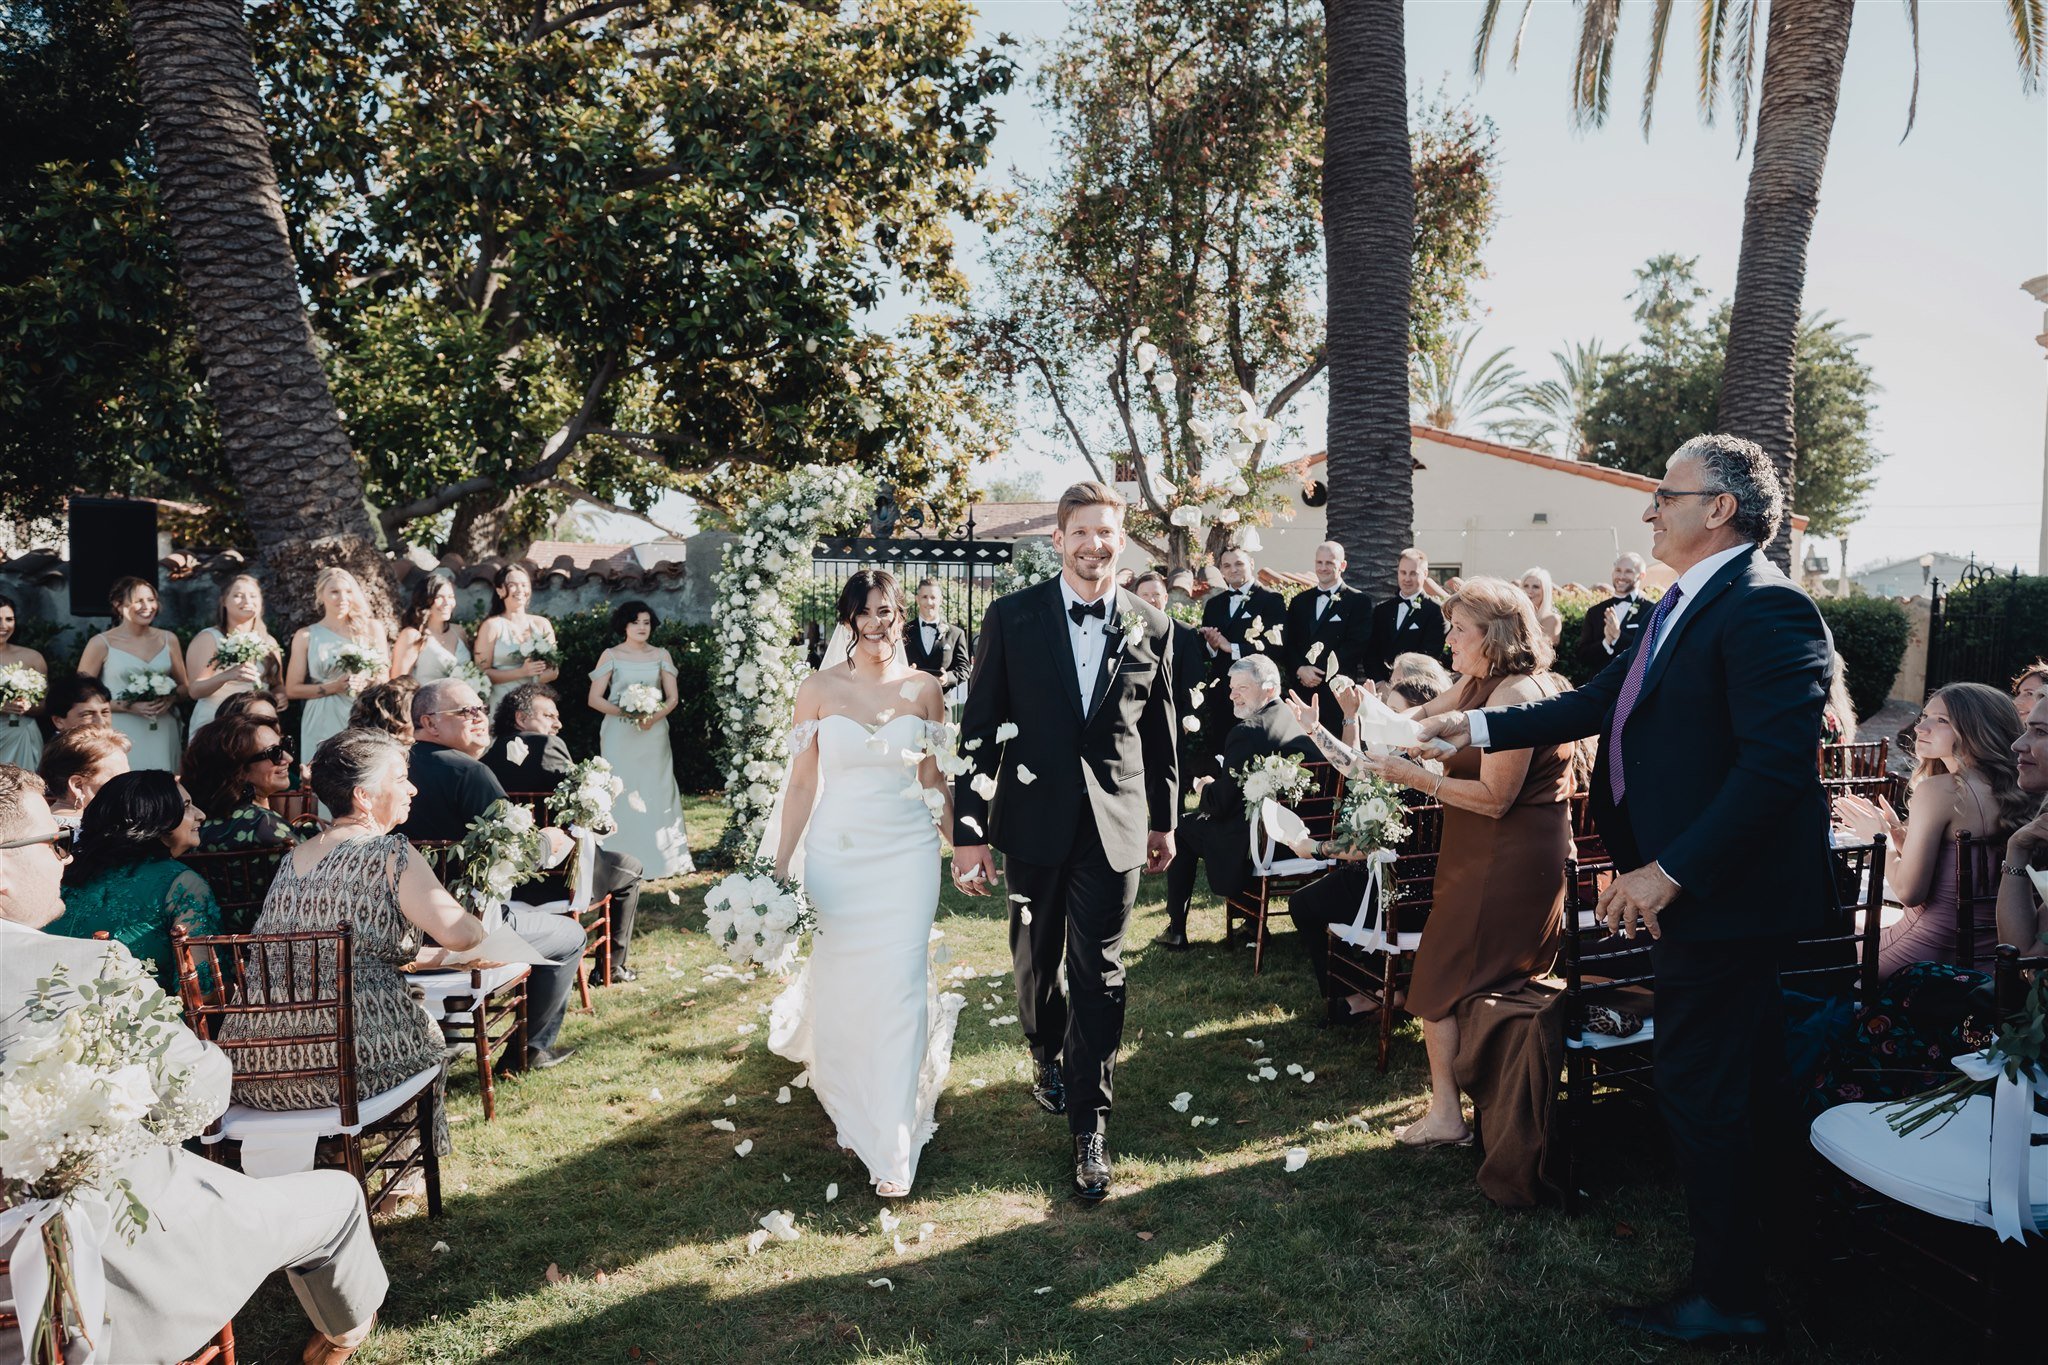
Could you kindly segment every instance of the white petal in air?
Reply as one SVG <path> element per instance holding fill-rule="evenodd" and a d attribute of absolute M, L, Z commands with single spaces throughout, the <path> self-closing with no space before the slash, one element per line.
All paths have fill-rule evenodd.
<path fill-rule="evenodd" d="M 1197 733 L 1201 727 L 1199 718 L 1191 714 L 1182 718 L 1181 722 L 1183 730 L 1189 733 Z"/>
<path fill-rule="evenodd" d="M 1249 553 L 1257 553 L 1263 548 L 1261 539 L 1256 528 L 1248 528 L 1238 536 L 1239 546 Z"/>
<path fill-rule="evenodd" d="M 1000 744 L 1016 737 L 1019 732 L 1018 726 L 1013 722 L 1004 722 L 999 725 L 995 734 L 995 741 Z"/>
<path fill-rule="evenodd" d="M 1027 786 L 1036 781 L 1036 775 L 1024 765 L 1020 763 L 1015 770 L 1018 781 L 1022 784 Z"/>

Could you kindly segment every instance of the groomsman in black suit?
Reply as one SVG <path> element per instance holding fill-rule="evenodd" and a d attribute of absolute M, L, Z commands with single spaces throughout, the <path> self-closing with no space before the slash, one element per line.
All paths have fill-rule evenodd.
<path fill-rule="evenodd" d="M 1326 680 L 1335 673 L 1360 680 L 1366 661 L 1372 626 L 1371 598 L 1343 581 L 1346 564 L 1342 545 L 1328 540 L 1317 547 L 1315 555 L 1316 587 L 1298 593 L 1288 605 L 1284 642 L 1283 691 L 1316 697 L 1323 723 L 1335 733 L 1341 732 L 1343 715 Z"/>
<path fill-rule="evenodd" d="M 1633 552 L 1626 552 L 1617 557 L 1612 570 L 1612 596 L 1595 604 L 1584 616 L 1577 648 L 1579 662 L 1587 677 L 1596 674 L 1615 658 L 1625 654 L 1635 643 L 1654 606 L 1638 589 L 1645 566 L 1644 558 Z"/>
<path fill-rule="evenodd" d="M 964 629 L 942 619 L 943 600 L 942 586 L 936 578 L 926 578 L 918 584 L 915 599 L 919 616 L 905 633 L 904 640 L 908 660 L 915 667 L 939 678 L 942 691 L 948 693 L 967 678 L 972 663 Z"/>
<path fill-rule="evenodd" d="M 1172 693 L 1178 720 L 1179 786 L 1184 799 L 1195 777 L 1197 756 L 1204 751 L 1197 699 L 1208 678 L 1204 642 L 1195 628 L 1169 616 L 1173 638 Z M 1153 570 L 1137 577 L 1130 588 L 1140 599 L 1165 614 L 1170 604 L 1169 582 L 1163 574 Z"/>
<path fill-rule="evenodd" d="M 1397 567 L 1398 597 L 1377 604 L 1372 611 L 1372 631 L 1366 654 L 1366 674 L 1371 680 L 1382 682 L 1390 679 L 1392 662 L 1400 653 L 1418 653 L 1442 661 L 1447 631 L 1442 609 L 1422 592 L 1428 571 L 1428 557 L 1420 548 L 1410 547 L 1402 552 Z"/>
<path fill-rule="evenodd" d="M 1503 751 L 1602 737 L 1592 782 L 1594 818 L 1621 875 L 1601 894 L 1597 914 L 1612 933 L 1649 935 L 1656 996 L 1655 1089 L 1678 1155 L 1695 1244 L 1690 1283 L 1666 1303 L 1613 1310 L 1619 1323 L 1671 1340 L 1760 1342 L 1768 1338 L 1772 1251 L 1763 1215 L 1773 1205 L 1772 1158 L 1798 1131 L 1782 1110 L 1785 1034 L 1780 965 L 1794 939 L 1819 927 L 1834 894 L 1829 846 L 1830 810 L 1812 758 L 1832 666 L 1832 644 L 1816 605 L 1763 554 L 1785 513 L 1781 480 L 1768 455 L 1751 440 L 1713 434 L 1688 441 L 1674 454 L 1643 518 L 1653 527 L 1653 554 L 1680 575 L 1645 622 L 1638 644 L 1577 690 L 1516 707 L 1445 713 L 1422 721 L 1421 734 Z"/>
<path fill-rule="evenodd" d="M 1235 722 L 1223 743 L 1223 768 L 1195 779 L 1202 789 L 1199 810 L 1180 821 L 1175 856 L 1167 870 L 1168 929 L 1155 941 L 1171 951 L 1185 951 L 1189 946 L 1186 925 L 1199 862 L 1206 864 L 1211 891 L 1228 898 L 1243 885 L 1248 862 L 1250 836 L 1242 789 L 1233 774 L 1255 759 L 1275 753 L 1293 753 L 1307 763 L 1320 760 L 1321 754 L 1281 699 L 1281 674 L 1270 656 L 1252 654 L 1231 665 L 1226 674 L 1226 694 Z"/>
<path fill-rule="evenodd" d="M 1250 553 L 1234 545 L 1218 556 L 1217 565 L 1226 585 L 1222 592 L 1212 592 L 1205 601 L 1200 631 L 1211 682 L 1204 694 L 1201 721 L 1206 753 L 1217 754 L 1233 721 L 1228 702 L 1225 679 L 1231 663 L 1253 654 L 1271 654 L 1279 663 L 1284 648 L 1286 603 L 1279 593 L 1257 584 L 1255 563 Z"/>

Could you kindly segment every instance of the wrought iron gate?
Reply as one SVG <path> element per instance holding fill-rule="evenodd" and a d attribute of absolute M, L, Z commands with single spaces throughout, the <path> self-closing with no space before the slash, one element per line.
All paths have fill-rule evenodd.
<path fill-rule="evenodd" d="M 1932 581 L 1926 669 L 1927 694 L 1954 682 L 1971 681 L 2004 687 L 2010 666 L 2014 634 L 2014 614 L 2019 599 L 2017 566 L 2005 577 L 1994 568 L 1979 567 L 1972 557 L 1954 585 L 1945 592 L 1939 579 Z"/>
<path fill-rule="evenodd" d="M 921 579 L 938 579 L 943 595 L 945 620 L 964 628 L 971 642 L 977 638 L 979 610 L 995 593 L 998 575 L 1010 565 L 1014 546 L 1008 541 L 977 540 L 970 535 L 964 539 L 926 539 L 859 537 L 825 537 L 814 544 L 812 582 L 800 613 L 811 664 L 815 668 L 834 625 L 836 601 L 848 578 L 860 568 L 884 568 L 896 576 L 901 585 L 907 612 L 916 613 L 911 599 Z"/>

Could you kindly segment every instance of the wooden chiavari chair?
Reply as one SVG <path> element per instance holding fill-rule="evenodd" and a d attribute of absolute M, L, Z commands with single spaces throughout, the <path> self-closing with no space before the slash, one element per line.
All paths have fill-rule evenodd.
<path fill-rule="evenodd" d="M 1245 923 L 1254 937 L 1253 975 L 1260 974 L 1273 897 L 1291 893 L 1333 865 L 1329 860 L 1297 857 L 1278 844 L 1270 832 L 1262 830 L 1254 814 L 1251 837 L 1251 871 L 1243 886 L 1225 901 L 1226 946 L 1235 947 L 1237 925 Z M 1312 783 L 1309 793 L 1291 806 L 1314 839 L 1330 838 L 1342 799 L 1343 777 L 1328 761 L 1309 761 L 1304 764 Z"/>
<path fill-rule="evenodd" d="M 224 925 L 238 932 L 248 931 L 260 913 L 279 864 L 291 851 L 292 845 L 282 844 L 222 851 L 193 851 L 179 858 L 206 882 L 222 912 Z"/>
<path fill-rule="evenodd" d="M 1999 838 L 1978 838 L 1965 833 L 1955 835 L 1958 887 L 1954 958 L 1955 965 L 1965 969 L 1975 969 L 1979 960 L 1978 942 L 1981 924 L 1990 928 L 1992 938 L 1996 937 L 1996 903 L 2002 874 L 1999 869 L 2004 857 L 2005 841 Z"/>

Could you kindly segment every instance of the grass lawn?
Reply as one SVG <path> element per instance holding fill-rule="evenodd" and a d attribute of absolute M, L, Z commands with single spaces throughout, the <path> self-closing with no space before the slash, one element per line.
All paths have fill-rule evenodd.
<path fill-rule="evenodd" d="M 705 979 L 718 957 L 701 931 L 704 873 L 646 894 L 634 954 L 640 982 L 599 992 L 596 1017 L 571 1014 L 563 1040 L 582 1049 L 566 1066 L 500 1085 L 497 1121 L 483 1122 L 472 1066 L 459 1064 L 450 1087 L 456 1152 L 445 1164 L 447 1215 L 404 1214 L 379 1223 L 378 1240 L 394 1283 L 380 1328 L 358 1360 L 385 1363 L 840 1360 L 1249 1361 L 1311 1355 L 1338 1360 L 1559 1362 L 1660 1359 L 1664 1351 L 1606 1326 L 1603 1306 L 1653 1295 L 1681 1273 L 1688 1250 L 1678 1192 L 1653 1125 L 1618 1124 L 1586 1215 L 1499 1211 L 1476 1191 L 1472 1151 L 1395 1151 L 1389 1128 L 1421 1112 L 1426 1083 L 1419 1033 L 1411 1023 L 1397 1038 L 1393 1071 L 1378 1076 L 1365 1032 L 1317 1032 L 1307 963 L 1285 931 L 1255 980 L 1247 953 L 1208 946 L 1177 956 L 1147 946 L 1163 924 L 1162 885 L 1148 880 L 1132 929 L 1128 1020 L 1112 1132 L 1117 1194 L 1092 1211 L 1070 1201 L 1065 1125 L 1031 1105 L 1017 1026 L 989 1021 L 1014 1014 L 1001 901 L 947 897 L 939 918 L 955 963 L 974 967 L 940 1124 L 908 1200 L 878 1201 L 807 1090 L 777 1099 L 798 1068 L 767 1052 L 765 1011 L 779 984 Z M 1784 1359 L 1839 1362 L 1953 1357 L 1902 1285 L 1829 1306 L 1795 1283 Z M 237 1320 L 244 1361 L 292 1361 L 307 1328 L 280 1275 Z M 770 1210 L 791 1210 L 803 1236 L 748 1255 L 746 1237 Z M 714 802 L 692 803 L 693 844 L 709 846 L 724 815 Z M 1196 934 L 1220 938 L 1220 909 L 1197 907 Z M 1274 1083 L 1247 1080 L 1260 1056 L 1282 1071 Z M 1301 1172 L 1282 1168 L 1290 1146 L 1310 1153 Z M 1185 1116 L 1167 1103 L 1182 1089 L 1195 1095 Z"/>

